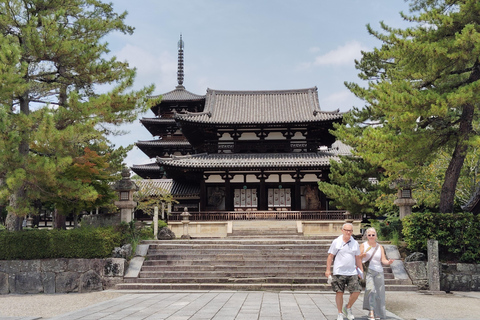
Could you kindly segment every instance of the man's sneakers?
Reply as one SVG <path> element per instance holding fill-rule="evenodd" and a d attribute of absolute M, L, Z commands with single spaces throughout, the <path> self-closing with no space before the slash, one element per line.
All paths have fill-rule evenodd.
<path fill-rule="evenodd" d="M 343 313 L 340 313 L 339 315 L 338 313 L 337 320 L 344 320 Z"/>
<path fill-rule="evenodd" d="M 354 320 L 355 318 L 352 312 L 351 308 L 347 308 L 346 305 L 345 305 L 342 310 L 344 315 L 346 316 L 348 320 Z M 339 320 L 338 318 L 337 316 L 337 320 Z"/>

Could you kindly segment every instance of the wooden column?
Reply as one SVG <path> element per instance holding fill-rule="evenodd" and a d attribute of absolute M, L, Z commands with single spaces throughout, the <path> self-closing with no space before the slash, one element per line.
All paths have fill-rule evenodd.
<path fill-rule="evenodd" d="M 262 171 L 261 173 L 257 174 L 256 173 L 257 180 L 258 178 L 260 182 L 259 191 L 259 197 L 258 195 L 259 203 L 259 210 L 268 210 L 268 206 L 267 195 L 266 185 L 265 181 L 268 177 L 269 176 Z"/>
<path fill-rule="evenodd" d="M 297 169 L 297 172 L 291 175 L 292 177 L 295 181 L 294 200 L 294 206 L 292 206 L 292 210 L 301 210 L 301 181 L 304 176 L 304 174 L 300 173 Z"/>
<path fill-rule="evenodd" d="M 233 211 L 234 210 L 234 206 L 233 191 L 231 188 L 230 180 L 235 176 L 231 174 L 227 171 L 226 173 L 222 175 L 222 178 L 225 182 L 225 210 L 229 211 Z"/>
<path fill-rule="evenodd" d="M 206 210 L 207 198 L 206 185 L 205 181 L 207 180 L 209 175 L 203 174 L 203 178 L 200 183 L 200 211 L 204 211 Z"/>

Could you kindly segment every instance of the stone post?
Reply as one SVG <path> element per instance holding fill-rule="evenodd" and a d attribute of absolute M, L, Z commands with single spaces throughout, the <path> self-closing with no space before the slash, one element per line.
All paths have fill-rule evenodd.
<path fill-rule="evenodd" d="M 119 195 L 119 200 L 113 203 L 120 209 L 121 219 L 122 222 L 126 222 L 128 223 L 132 221 L 134 209 L 137 205 L 137 201 L 133 201 L 133 195 L 134 191 L 138 191 L 139 187 L 130 179 L 130 169 L 126 167 L 122 171 L 122 179 L 116 182 L 113 187 L 115 191 L 117 191 Z"/>
<path fill-rule="evenodd" d="M 434 294 L 441 294 L 446 292 L 440 291 L 440 267 L 438 249 L 438 240 L 429 239 L 427 242 L 427 253 L 428 257 L 427 270 L 429 289 L 427 293 Z"/>
<path fill-rule="evenodd" d="M 158 206 L 155 206 L 154 209 L 153 223 L 154 225 L 154 238 L 157 239 L 158 229 L 158 222 L 159 210 Z"/>
<path fill-rule="evenodd" d="M 180 237 L 183 239 L 191 239 L 188 229 L 189 223 L 189 218 L 191 214 L 188 212 L 188 208 L 186 207 L 185 206 L 184 210 L 181 215 L 182 219 L 183 229 L 183 235 Z"/>

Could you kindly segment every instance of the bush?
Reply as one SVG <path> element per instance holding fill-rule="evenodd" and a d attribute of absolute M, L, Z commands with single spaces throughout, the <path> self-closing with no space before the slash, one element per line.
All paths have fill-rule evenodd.
<path fill-rule="evenodd" d="M 403 237 L 402 232 L 403 227 L 402 226 L 402 221 L 397 217 L 388 217 L 384 220 L 379 220 L 373 219 L 369 220 L 369 224 L 367 224 L 363 227 L 366 229 L 371 226 L 371 227 L 375 228 L 377 232 L 378 240 L 383 241 L 395 241 L 397 242 Z"/>
<path fill-rule="evenodd" d="M 480 217 L 476 216 L 471 213 L 440 213 L 424 212 L 420 213 L 414 213 L 408 216 L 403 219 L 403 229 L 404 239 L 407 243 L 409 249 L 413 251 L 427 252 L 427 240 L 434 239 L 438 241 L 440 258 L 443 260 L 455 257 L 457 261 L 468 263 L 480 262 L 480 252 L 478 248 L 480 247 Z"/>
<path fill-rule="evenodd" d="M 29 229 L 21 231 L 13 232 L 8 231 L 0 232 L 0 260 L 31 259 L 60 258 L 101 258 L 110 257 L 114 248 L 122 245 L 124 238 L 120 232 L 112 227 L 105 228 L 82 228 L 70 230 L 45 230 Z"/>

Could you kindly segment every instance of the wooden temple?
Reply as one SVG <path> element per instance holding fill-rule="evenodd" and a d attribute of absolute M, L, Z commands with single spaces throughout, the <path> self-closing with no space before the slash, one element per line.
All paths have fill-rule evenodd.
<path fill-rule="evenodd" d="M 187 91 L 183 85 L 183 41 L 180 37 L 179 46 L 178 86 L 173 90 L 162 95 L 161 102 L 152 108 L 155 118 L 144 118 L 140 121 L 156 139 L 148 141 L 139 141 L 135 144 L 149 157 L 157 159 L 155 163 L 144 165 L 134 165 L 131 169 L 144 179 L 167 179 L 176 185 L 175 190 L 197 190 L 197 194 L 190 193 L 188 198 L 173 194 L 180 201 L 173 211 L 182 211 L 184 207 L 202 219 L 227 219 L 234 217 L 270 218 L 279 216 L 306 219 L 344 219 L 345 212 L 329 209 L 328 200 L 318 189 L 317 181 L 328 179 L 330 160 L 339 160 L 339 155 L 349 153 L 348 147 L 336 141 L 330 132 L 334 124 L 342 121 L 343 115 L 340 111 L 321 111 L 316 87 L 300 89 L 263 91 L 236 91 L 207 89 L 206 95 L 198 95 Z"/>

